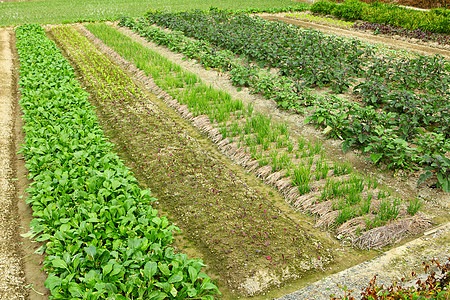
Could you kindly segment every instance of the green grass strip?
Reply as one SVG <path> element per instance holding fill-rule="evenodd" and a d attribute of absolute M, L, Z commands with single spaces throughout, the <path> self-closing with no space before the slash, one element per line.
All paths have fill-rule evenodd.
<path fill-rule="evenodd" d="M 303 3 L 294 3 L 289 0 L 227 0 L 223 1 L 203 0 L 193 0 L 189 1 L 175 0 L 160 1 L 152 0 L 149 1 L 145 0 L 125 0 L 109 1 L 101 0 L 97 1 L 83 0 L 78 1 L 64 0 L 53 0 L 51 1 L 22 1 L 6 2 L 0 3 L 0 26 L 20 25 L 26 23 L 54 24 L 61 23 L 70 23 L 84 21 L 114 20 L 123 15 L 134 16 L 136 17 L 142 15 L 150 9 L 161 9 L 173 11 L 196 9 L 207 9 L 212 6 L 224 9 L 241 10 L 255 12 L 267 11 L 268 12 L 275 12 L 292 10 L 304 10 L 307 5 Z"/>

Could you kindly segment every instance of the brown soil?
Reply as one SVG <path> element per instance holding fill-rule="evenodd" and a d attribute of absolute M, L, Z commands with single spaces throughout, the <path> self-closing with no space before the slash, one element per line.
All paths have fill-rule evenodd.
<path fill-rule="evenodd" d="M 0 299 L 27 299 L 38 300 L 49 299 L 44 284 L 46 274 L 40 271 L 42 256 L 33 253 L 40 245 L 18 235 L 25 234 L 29 229 L 29 224 L 32 217 L 32 211 L 25 202 L 26 195 L 25 190 L 30 182 L 26 179 L 27 172 L 24 161 L 16 154 L 24 140 L 22 128 L 23 123 L 18 103 L 17 86 L 17 57 L 14 34 L 6 29 L 1 29 L 0 34 L 0 170 L 1 175 L 0 182 L 0 204 L 2 208 L 0 212 L 0 275 Z"/>
<path fill-rule="evenodd" d="M 15 107 L 12 84 L 13 56 L 11 46 L 11 33 L 3 28 L 0 32 L 0 143 L 0 208 L 0 254 L 0 299 L 25 299 L 26 295 L 24 273 L 23 269 L 21 248 L 19 244 L 20 240 L 18 233 L 18 215 L 15 185 L 13 179 L 16 175 L 13 160 L 15 146 L 14 143 L 14 113 Z"/>
<path fill-rule="evenodd" d="M 279 14 L 257 14 L 266 20 L 279 21 L 307 28 L 312 28 L 328 34 L 332 34 L 352 38 L 357 38 L 363 41 L 373 44 L 381 44 L 390 48 L 400 50 L 406 50 L 416 52 L 425 55 L 431 55 L 438 54 L 450 59 L 450 50 L 436 48 L 431 46 L 432 42 L 427 45 L 420 45 L 411 42 L 399 40 L 400 37 L 390 37 L 376 36 L 372 34 L 365 33 L 358 31 L 341 28 L 332 27 L 325 25 L 313 23 L 286 17 L 284 12 Z"/>

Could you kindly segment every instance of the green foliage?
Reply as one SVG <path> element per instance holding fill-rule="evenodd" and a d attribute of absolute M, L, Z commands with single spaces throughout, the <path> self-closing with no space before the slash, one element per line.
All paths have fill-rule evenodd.
<path fill-rule="evenodd" d="M 80 0 L 76 1 L 68 0 L 52 0 L 51 5 L 44 1 L 4 1 L 0 6 L 0 26 L 20 25 L 26 23 L 52 24 L 81 22 L 84 21 L 96 21 L 115 20 L 121 15 L 127 15 L 136 17 L 142 15 L 150 8 L 163 9 L 173 11 L 196 9 L 207 9 L 212 5 L 225 9 L 249 12 L 268 12 L 272 13 L 288 11 L 302 11 L 307 9 L 308 5 L 304 3 L 294 3 L 289 0 L 227 0 L 218 2 L 216 1 L 192 0 L 188 2 L 181 0 L 167 0 L 163 2 L 152 0 L 117 0 L 112 2 L 104 0 L 90 1 L 92 0 Z"/>
<path fill-rule="evenodd" d="M 324 15 L 328 15 L 332 14 L 332 11 L 339 5 L 336 3 L 331 1 L 321 0 L 320 1 L 316 1 L 311 5 L 310 10 L 312 12 Z"/>
<path fill-rule="evenodd" d="M 430 164 L 422 169 L 426 172 L 421 174 L 418 182 L 418 185 L 435 174 L 437 181 L 437 186 L 442 188 L 445 192 L 450 192 L 450 159 L 444 156 L 437 154 L 431 155 L 433 156 L 425 155 L 423 159 L 425 163 Z"/>
<path fill-rule="evenodd" d="M 233 12 L 238 13 L 248 13 L 248 14 L 265 12 L 270 13 L 291 12 L 297 12 L 304 11 L 308 10 L 308 9 L 310 5 L 307 3 L 300 2 L 295 6 L 280 7 L 272 8 L 259 8 L 261 7 L 256 8 L 242 9 L 238 9 Z"/>
<path fill-rule="evenodd" d="M 400 207 L 400 200 L 396 198 L 395 198 L 393 202 L 390 201 L 390 199 L 385 199 L 381 200 L 379 210 L 375 213 L 377 213 L 377 218 L 384 222 L 388 221 L 389 220 L 395 219 L 398 215 Z"/>
<path fill-rule="evenodd" d="M 294 168 L 293 173 L 293 178 L 292 180 L 294 185 L 298 187 L 299 194 L 302 195 L 308 193 L 310 190 L 311 173 L 310 171 L 311 167 L 308 163 L 303 165 L 299 164 L 298 166 Z"/>
<path fill-rule="evenodd" d="M 404 8 L 396 5 L 379 2 L 374 2 L 367 4 L 359 0 L 347 0 L 340 4 L 321 0 L 313 4 L 310 9 L 313 12 L 321 14 L 332 14 L 340 18 L 347 20 L 356 20 L 358 19 L 373 23 L 386 24 L 403 27 L 409 29 L 420 29 L 432 32 L 441 33 L 450 33 L 450 10 L 441 8 L 428 11 L 421 11 Z"/>
<path fill-rule="evenodd" d="M 323 134 L 344 140 L 342 146 L 345 151 L 353 147 L 362 148 L 375 164 L 383 163 L 389 168 L 417 169 L 418 165 L 428 164 L 420 158 L 429 153 L 444 155 L 450 127 L 449 102 L 445 100 L 450 96 L 449 64 L 440 56 L 429 57 L 397 58 L 387 56 L 375 56 L 371 48 L 363 47 L 360 43 L 334 39 L 324 42 L 325 37 L 313 31 L 300 31 L 286 24 L 272 23 L 243 15 L 233 15 L 218 9 L 177 13 L 153 11 L 147 13 L 150 22 L 187 34 L 197 39 L 193 41 L 184 38 L 170 42 L 169 47 L 178 48 L 189 57 L 195 58 L 202 51 L 210 54 L 216 46 L 229 50 L 230 63 L 225 65 L 218 64 L 216 68 L 223 70 L 229 69 L 234 83 L 239 86 L 245 86 L 254 92 L 276 101 L 281 108 L 301 113 L 305 107 L 314 106 L 306 121 L 315 123 L 324 128 Z M 362 79 L 352 92 L 362 98 L 363 105 L 345 100 L 332 95 L 313 95 L 309 87 L 327 86 L 335 93 L 342 93 L 352 85 L 356 76 Z M 126 19 L 122 23 L 155 40 L 170 41 L 171 37 L 160 39 L 158 34 L 147 34 L 158 30 L 141 21 Z M 280 68 L 280 75 L 276 75 L 260 68 L 268 65 Z M 211 64 L 205 60 L 215 61 L 212 55 L 201 55 L 204 66 Z M 205 48 L 180 46 L 186 44 L 200 43 Z M 232 57 L 238 53 L 246 60 L 244 64 Z M 303 49 L 298 53 L 293 53 L 291 49 Z M 247 63 L 249 59 L 256 60 L 256 64 Z M 352 5 L 358 2 L 352 1 L 347 4 Z M 329 54 L 331 59 L 323 60 Z"/>
<path fill-rule="evenodd" d="M 410 215 L 413 216 L 419 211 L 423 204 L 420 199 L 421 198 L 415 197 L 417 198 L 412 199 L 409 203 L 407 207 L 407 210 Z"/>
<path fill-rule="evenodd" d="M 365 3 L 358 0 L 345 0 L 343 3 L 334 7 L 331 13 L 339 18 L 351 21 L 357 20 L 361 19 L 364 11 L 368 6 L 369 5 Z"/>
<path fill-rule="evenodd" d="M 25 25 L 16 29 L 17 47 L 20 58 L 20 77 L 21 105 L 24 112 L 26 142 L 21 151 L 25 158 L 29 176 L 34 182 L 26 191 L 31 195 L 27 200 L 34 212 L 29 235 L 37 241 L 46 242 L 40 250 L 46 252 L 44 267 L 49 275 L 45 283 L 54 299 L 138 299 L 193 298 L 212 299 L 218 292 L 217 288 L 201 270 L 204 265 L 200 260 L 193 260 L 181 253 L 175 254 L 171 245 L 173 238 L 172 232 L 179 229 L 168 222 L 167 218 L 158 216 L 158 212 L 150 206 L 154 199 L 149 191 L 140 189 L 136 180 L 117 155 L 112 152 L 113 146 L 104 137 L 93 110 L 87 99 L 88 95 L 76 81 L 74 71 L 53 42 L 47 38 L 43 29 L 37 25 Z"/>

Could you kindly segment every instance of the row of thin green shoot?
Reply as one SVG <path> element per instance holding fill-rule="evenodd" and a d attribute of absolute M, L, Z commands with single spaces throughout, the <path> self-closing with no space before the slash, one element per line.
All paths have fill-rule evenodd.
<path fill-rule="evenodd" d="M 344 28 L 349 28 L 353 27 L 354 23 L 355 22 L 350 22 L 321 16 L 317 16 L 309 13 L 304 12 L 301 12 L 297 13 L 290 13 L 285 16 L 295 18 L 300 20 L 304 20 L 317 23 L 322 24 L 341 27 Z"/>
<path fill-rule="evenodd" d="M 233 99 L 228 93 L 216 90 L 202 83 L 198 77 L 178 67 L 164 57 L 119 32 L 115 29 L 104 24 L 90 24 L 86 26 L 89 30 L 126 59 L 133 62 L 142 70 L 154 78 L 156 83 L 174 97 L 182 104 L 186 104 L 194 115 L 206 115 L 214 126 L 218 129 L 223 138 L 243 149 L 257 162 L 259 167 L 270 165 L 272 172 L 283 171 L 283 176 L 289 176 L 293 185 L 297 187 L 299 195 L 310 193 L 313 182 L 321 180 L 325 182 L 323 187 L 318 186 L 321 190 L 320 201 L 339 199 L 334 208 L 340 211 L 338 222 L 342 223 L 352 217 L 370 212 L 370 205 L 372 198 L 385 199 L 386 203 L 382 204 L 378 214 L 382 220 L 393 218 L 398 210 L 398 200 L 391 201 L 389 193 L 382 189 L 375 195 L 378 182 L 372 177 L 364 178 L 351 172 L 354 170 L 349 163 L 339 161 L 331 162 L 327 159 L 321 142 L 300 137 L 296 138 L 292 137 L 287 124 L 272 121 L 266 114 L 256 113 L 252 104 L 244 105 L 242 101 Z M 367 192 L 365 197 L 361 196 L 363 191 Z M 347 177 L 342 175 L 352 174 Z"/>
<path fill-rule="evenodd" d="M 85 79 L 91 86 L 96 93 L 98 98 L 104 101 L 114 99 L 118 99 L 137 98 L 141 92 L 132 82 L 130 78 L 124 73 L 122 69 L 116 67 L 106 56 L 101 54 L 85 37 L 80 35 L 73 27 L 65 25 L 55 27 L 50 31 L 58 40 L 71 54 L 79 62 L 80 71 Z"/>

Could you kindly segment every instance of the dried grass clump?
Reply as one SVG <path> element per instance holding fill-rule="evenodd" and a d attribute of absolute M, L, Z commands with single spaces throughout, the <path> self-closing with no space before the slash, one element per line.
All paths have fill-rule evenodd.
<path fill-rule="evenodd" d="M 192 119 L 194 125 L 199 129 L 205 132 L 207 132 L 212 129 L 211 123 L 209 119 L 206 115 L 200 115 Z"/>
<path fill-rule="evenodd" d="M 320 216 L 322 216 L 329 212 L 331 212 L 333 209 L 333 201 L 330 200 L 330 201 L 321 202 L 312 206 L 309 210 L 311 213 L 316 214 Z"/>
<path fill-rule="evenodd" d="M 300 196 L 291 204 L 295 207 L 294 208 L 307 211 L 308 210 L 313 206 L 316 204 L 318 193 L 311 193 Z"/>
<path fill-rule="evenodd" d="M 298 187 L 294 186 L 289 189 L 288 190 L 285 195 L 286 199 L 287 197 L 288 202 L 292 204 L 299 196 L 300 198 L 300 193 L 298 191 Z"/>
<path fill-rule="evenodd" d="M 268 176 L 266 180 L 268 184 L 274 185 L 278 180 L 285 176 L 286 172 L 285 170 L 283 170 L 275 172 Z"/>
<path fill-rule="evenodd" d="M 358 230 L 363 231 L 365 230 L 367 225 L 366 224 L 367 220 L 373 221 L 376 217 L 376 216 L 372 214 L 368 214 L 368 215 L 358 217 L 351 219 L 344 223 L 339 226 L 336 231 L 337 235 L 342 235 L 346 236 L 355 237 Z"/>
<path fill-rule="evenodd" d="M 268 177 L 271 174 L 272 166 L 268 165 L 266 165 L 256 170 L 256 172 L 255 172 L 258 178 L 260 178 L 264 179 Z"/>
<path fill-rule="evenodd" d="M 382 247 L 396 242 L 408 234 L 416 234 L 431 226 L 431 220 L 423 214 L 415 214 L 417 215 L 407 218 L 400 219 L 389 223 L 384 226 L 375 228 L 363 233 L 363 234 L 354 240 L 353 244 L 362 249 L 378 249 Z"/>
<path fill-rule="evenodd" d="M 317 221 L 315 225 L 315 227 L 325 227 L 327 228 L 331 226 L 335 223 L 336 219 L 339 215 L 339 211 L 337 210 L 335 211 L 331 211 L 321 216 Z"/>
<path fill-rule="evenodd" d="M 290 178 L 286 177 L 283 178 L 279 180 L 275 183 L 276 188 L 282 192 L 283 192 L 289 188 L 293 186 Z"/>

